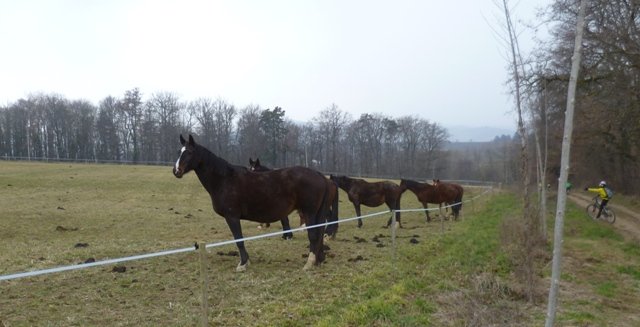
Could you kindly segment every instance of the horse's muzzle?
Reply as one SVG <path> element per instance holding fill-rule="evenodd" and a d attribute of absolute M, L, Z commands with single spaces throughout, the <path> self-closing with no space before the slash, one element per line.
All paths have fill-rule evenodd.
<path fill-rule="evenodd" d="M 176 169 L 174 166 L 173 171 L 173 173 L 176 178 L 182 178 L 183 174 L 184 174 L 182 170 L 180 169 Z"/>

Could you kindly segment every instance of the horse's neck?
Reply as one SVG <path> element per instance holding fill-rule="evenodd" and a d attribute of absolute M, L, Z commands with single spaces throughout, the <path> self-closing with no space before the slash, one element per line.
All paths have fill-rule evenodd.
<path fill-rule="evenodd" d="M 424 190 L 422 189 L 426 189 L 426 186 L 415 181 L 409 180 L 408 180 L 405 182 L 406 188 L 414 192 Z"/>
<path fill-rule="evenodd" d="M 214 192 L 217 187 L 222 184 L 224 180 L 230 173 L 232 169 L 231 165 L 223 159 L 216 156 L 216 155 L 204 148 L 200 148 L 201 153 L 202 163 L 194 169 L 203 187 L 210 193 Z"/>
<path fill-rule="evenodd" d="M 343 190 L 347 191 L 347 192 L 351 189 L 354 184 L 354 181 L 356 181 L 345 177 L 343 180 L 342 186 Z"/>

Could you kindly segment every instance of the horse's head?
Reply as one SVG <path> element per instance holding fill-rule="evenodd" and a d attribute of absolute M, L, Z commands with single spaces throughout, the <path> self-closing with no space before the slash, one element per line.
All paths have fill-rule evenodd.
<path fill-rule="evenodd" d="M 266 169 L 261 164 L 259 158 L 256 158 L 255 162 L 251 157 L 249 160 L 249 170 L 252 171 L 257 171 L 257 172 L 261 171 L 265 171 L 269 169 Z"/>
<path fill-rule="evenodd" d="M 189 141 L 185 140 L 181 134 L 180 136 L 180 141 L 183 147 L 180 151 L 180 155 L 173 168 L 173 173 L 175 177 L 180 178 L 186 173 L 196 168 L 198 161 L 197 155 L 195 151 L 196 149 L 196 144 L 193 139 L 193 137 L 189 134 Z"/>

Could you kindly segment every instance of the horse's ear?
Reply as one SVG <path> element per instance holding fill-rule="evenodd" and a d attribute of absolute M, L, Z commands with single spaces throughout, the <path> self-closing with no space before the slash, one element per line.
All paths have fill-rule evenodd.
<path fill-rule="evenodd" d="M 195 142 L 191 134 L 189 136 L 189 145 L 195 145 Z"/>
<path fill-rule="evenodd" d="M 180 133 L 180 141 L 183 146 L 185 145 L 186 141 Z"/>
<path fill-rule="evenodd" d="M 254 165 L 255 162 L 253 161 L 251 157 L 249 159 L 249 163 L 250 165 Z"/>
<path fill-rule="evenodd" d="M 260 162 L 259 158 L 256 158 L 255 163 L 257 166 L 260 166 Z"/>

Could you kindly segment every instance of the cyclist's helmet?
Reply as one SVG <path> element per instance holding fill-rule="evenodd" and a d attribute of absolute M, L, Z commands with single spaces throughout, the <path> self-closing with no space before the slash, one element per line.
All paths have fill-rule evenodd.
<path fill-rule="evenodd" d="M 606 182 L 605 181 L 601 181 L 599 184 L 599 186 L 602 186 L 600 187 L 605 186 L 606 186 Z"/>

